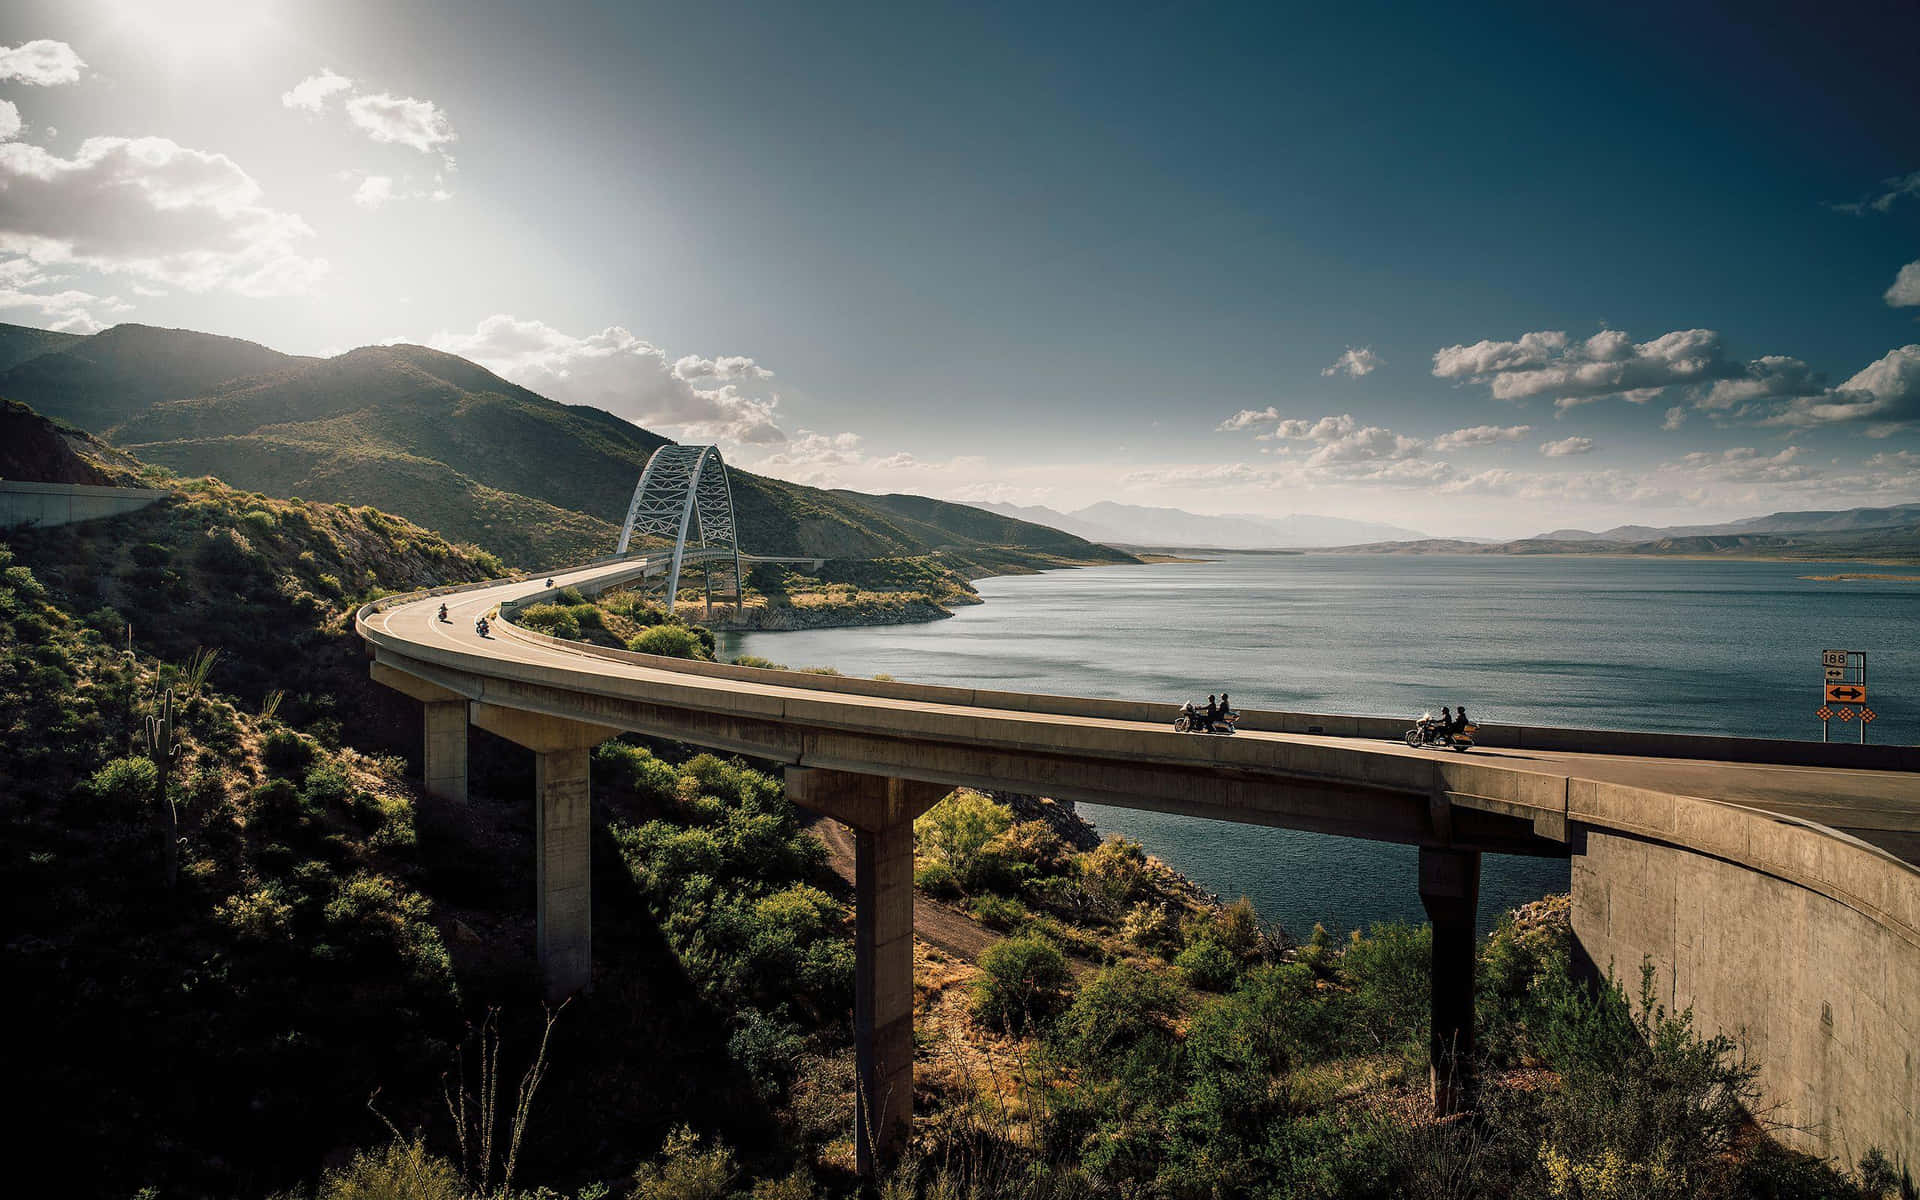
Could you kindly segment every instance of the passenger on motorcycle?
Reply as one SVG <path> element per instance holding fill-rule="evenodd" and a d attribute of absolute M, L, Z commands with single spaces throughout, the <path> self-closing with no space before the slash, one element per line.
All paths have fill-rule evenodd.
<path fill-rule="evenodd" d="M 1469 721 L 1465 707 L 1462 705 L 1458 707 L 1452 723 L 1448 729 L 1449 735 L 1463 733 Z"/>

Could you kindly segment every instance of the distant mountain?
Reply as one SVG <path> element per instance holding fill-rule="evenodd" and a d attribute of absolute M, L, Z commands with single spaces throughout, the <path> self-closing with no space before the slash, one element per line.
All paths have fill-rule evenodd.
<path fill-rule="evenodd" d="M 20 363 L 43 354 L 64 349 L 84 339 L 84 335 L 80 335 L 0 323 L 0 372 L 6 371 Z"/>
<path fill-rule="evenodd" d="M 1842 510 L 1786 511 L 1719 524 L 1669 527 L 1621 526 L 1597 533 L 1566 528 L 1539 535 L 1533 540 L 1590 542 L 1595 541 L 1638 543 L 1668 539 L 1784 533 L 1825 533 L 1901 527 L 1920 522 L 1920 503 L 1885 507 L 1867 507 Z"/>
<path fill-rule="evenodd" d="M 243 341 L 186 331 L 120 326 L 86 338 L 56 343 L 0 374 L 0 397 L 12 391 L 44 413 L 100 433 L 145 461 L 185 474 L 212 474 L 237 487 L 271 495 L 375 506 L 522 563 L 550 563 L 609 553 L 644 462 L 667 439 L 597 408 L 559 404 L 457 356 L 414 345 L 369 346 L 324 360 L 286 355 Z M 742 544 L 749 552 L 850 557 L 913 555 L 941 550 L 956 569 L 973 574 L 1075 562 L 1130 561 L 1127 555 L 1052 529 L 929 498 L 824 491 L 732 469 L 730 474 Z"/>
<path fill-rule="evenodd" d="M 194 332 L 128 324 L 50 347 L 47 351 L 19 361 L 0 374 L 0 396 L 26 403 L 41 413 L 99 434 L 139 413 L 152 404 L 190 396 L 239 378 L 283 371 L 316 360 L 283 354 L 244 340 Z"/>
<path fill-rule="evenodd" d="M 1068 513 L 1041 506 L 1022 506 L 1000 503 L 981 503 L 977 507 L 1060 529 L 1092 541 L 1139 546 L 1204 547 L 1227 549 L 1315 548 L 1369 541 L 1418 540 L 1427 536 L 1416 531 L 1391 525 L 1304 514 L 1275 518 L 1251 514 L 1203 515 L 1172 508 L 1139 506 L 1103 501 Z"/>

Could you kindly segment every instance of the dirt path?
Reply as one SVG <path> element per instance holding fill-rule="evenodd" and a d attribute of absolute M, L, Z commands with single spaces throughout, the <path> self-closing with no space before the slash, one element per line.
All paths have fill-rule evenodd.
<path fill-rule="evenodd" d="M 915 932 L 917 939 L 959 960 L 973 964 L 989 946 L 1003 938 L 952 906 L 917 893 L 914 904 Z M 830 818 L 816 817 L 809 829 L 827 848 L 832 869 L 851 884 L 855 873 L 855 855 L 853 830 Z"/>

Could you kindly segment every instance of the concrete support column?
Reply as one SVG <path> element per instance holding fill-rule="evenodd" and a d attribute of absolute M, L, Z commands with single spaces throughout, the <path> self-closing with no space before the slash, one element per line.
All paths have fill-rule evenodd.
<path fill-rule="evenodd" d="M 1430 1065 L 1431 1093 L 1436 1116 L 1447 1116 L 1471 1106 L 1474 1092 L 1474 1018 L 1475 926 L 1480 868 L 1480 853 L 1423 847 L 1419 851 L 1419 894 L 1432 926 Z"/>
<path fill-rule="evenodd" d="M 424 703 L 424 739 L 423 772 L 426 793 L 437 799 L 463 805 L 468 801 L 467 733 L 468 717 L 466 699 L 429 702 Z"/>
<path fill-rule="evenodd" d="M 590 760 L 592 747 L 617 735 L 615 729 L 475 701 L 471 710 L 471 723 L 534 751 L 536 758 L 534 813 L 536 872 L 536 949 L 550 999 L 557 1001 L 591 987 L 591 815 Z"/>
<path fill-rule="evenodd" d="M 537 870 L 537 950 L 549 999 L 557 1001 L 591 986 L 591 836 L 590 749 L 574 748 L 537 752 L 534 823 Z"/>
<path fill-rule="evenodd" d="M 855 1007 L 856 1058 L 859 1094 L 856 1109 L 856 1147 L 859 1172 L 871 1180 L 892 1162 L 911 1130 L 913 1099 L 913 820 L 950 791 L 945 785 L 813 768 L 789 767 L 785 773 L 787 796 L 798 805 L 843 822 L 854 830 L 856 851 L 856 974 Z"/>
<path fill-rule="evenodd" d="M 911 1130 L 913 1105 L 913 832 L 910 821 L 876 832 L 856 829 L 856 958 L 855 1025 L 858 1086 L 856 1145 L 859 1172 L 871 1179 L 893 1156 Z"/>

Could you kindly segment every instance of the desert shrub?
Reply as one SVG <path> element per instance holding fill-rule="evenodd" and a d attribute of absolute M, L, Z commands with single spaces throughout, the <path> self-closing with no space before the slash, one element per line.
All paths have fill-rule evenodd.
<path fill-rule="evenodd" d="M 1014 899 L 991 895 L 974 897 L 969 906 L 970 913 L 985 926 L 1003 932 L 1010 932 L 1021 927 L 1030 919 L 1031 915 L 1024 905 Z"/>
<path fill-rule="evenodd" d="M 1101 845 L 1079 856 L 1082 889 L 1088 901 L 1096 910 L 1111 914 L 1119 913 L 1144 896 L 1148 888 L 1148 870 L 1142 845 L 1114 834 L 1107 838 Z"/>
<path fill-rule="evenodd" d="M 999 836 L 995 849 L 1003 858 L 1031 869 L 1036 877 L 1057 877 L 1072 871 L 1072 854 L 1066 843 L 1046 822 L 1039 820 L 1017 822 Z"/>
<path fill-rule="evenodd" d="M 1339 960 L 1339 974 L 1351 989 L 1349 1013 L 1355 1031 L 1373 1044 L 1386 1049 L 1417 1043 L 1424 1051 L 1430 999 L 1431 927 L 1386 922 L 1372 927 L 1364 936 L 1357 929 Z"/>
<path fill-rule="evenodd" d="M 1549 1019 L 1567 1031 L 1549 1040 L 1562 1085 L 1543 1098 L 1538 1156 L 1556 1192 L 1570 1196 L 1599 1195 L 1616 1186 L 1620 1195 L 1655 1198 L 1692 1196 L 1722 1189 L 1736 1160 L 1730 1153 L 1746 1121 L 1745 1113 L 1757 1096 L 1757 1069 L 1728 1036 L 1703 1037 L 1694 1029 L 1691 1009 L 1672 1015 L 1654 999 L 1652 964 L 1644 963 L 1637 1011 L 1616 981 L 1594 990 L 1570 980 L 1555 985 L 1558 994 L 1548 1000 Z"/>
<path fill-rule="evenodd" d="M 637 1170 L 629 1200 L 725 1200 L 738 1174 L 738 1170 L 732 1151 L 722 1144 L 709 1145 L 688 1126 L 681 1126 L 670 1132 L 657 1157 Z"/>
<path fill-rule="evenodd" d="M 952 868 L 942 861 L 929 861 L 916 866 L 914 884 L 929 895 L 938 898 L 952 899 L 962 894 L 960 883 Z"/>
<path fill-rule="evenodd" d="M 914 821 L 915 842 L 934 860 L 945 863 L 964 886 L 972 886 L 973 875 L 980 869 L 987 846 L 1013 824 L 1012 811 L 982 793 L 968 789 L 960 789 L 950 794 Z"/>
<path fill-rule="evenodd" d="M 323 1177 L 314 1200 L 468 1200 L 467 1188 L 453 1164 L 428 1152 L 422 1139 L 407 1141 L 397 1140 L 376 1151 L 357 1151 L 348 1166 L 328 1171 Z"/>
<path fill-rule="evenodd" d="M 761 656 L 748 654 L 737 656 L 732 660 L 733 665 L 745 667 L 775 670 L 786 670 L 787 668 L 783 665 Z"/>
<path fill-rule="evenodd" d="M 1224 992 L 1232 987 L 1239 973 L 1239 960 L 1233 953 L 1211 938 L 1193 943 L 1175 957 L 1174 965 L 1179 968 L 1191 986 L 1204 991 Z"/>
<path fill-rule="evenodd" d="M 988 948 L 979 961 L 980 975 L 974 986 L 973 1011 L 977 1020 L 991 1028 L 1017 1033 L 1050 1019 L 1062 1006 L 1072 979 L 1063 954 L 1050 942 L 1034 935 L 1006 939 Z"/>
<path fill-rule="evenodd" d="M 109 761 L 96 771 L 88 782 L 88 788 L 94 797 L 111 811 L 130 812 L 156 800 L 159 775 L 154 763 L 145 757 L 124 757 Z"/>
<path fill-rule="evenodd" d="M 1164 976 L 1125 962 L 1102 970 L 1084 985 L 1055 1025 L 1054 1042 L 1075 1064 L 1096 1070 L 1112 1070 L 1118 1058 L 1144 1042 L 1172 1043 L 1172 1025 L 1182 1009 L 1180 988 Z"/>
<path fill-rule="evenodd" d="M 271 511 L 263 508 L 253 508 L 241 514 L 240 521 L 250 532 L 259 535 L 271 535 L 277 527 L 277 519 Z"/>
<path fill-rule="evenodd" d="M 1217 943 L 1242 962 L 1251 961 L 1265 953 L 1267 937 L 1262 929 L 1251 901 L 1244 896 L 1222 907 L 1203 909 L 1190 920 L 1184 932 L 1186 942 L 1211 941 Z"/>
<path fill-rule="evenodd" d="M 262 759 L 269 770 L 283 775 L 296 776 L 313 762 L 316 751 L 311 741 L 297 733 L 287 730 L 273 730 L 262 741 Z"/>
<path fill-rule="evenodd" d="M 709 655 L 695 632 L 681 625 L 662 624 L 646 629 L 629 642 L 629 649 L 639 653 L 694 660 L 711 660 Z"/>
<path fill-rule="evenodd" d="M 806 1051 L 806 1042 L 797 1025 L 754 1008 L 746 1008 L 739 1013 L 728 1041 L 728 1055 L 752 1080 L 756 1092 L 765 1100 L 777 1100 L 796 1075 Z"/>
<path fill-rule="evenodd" d="M 661 804 L 671 803 L 676 797 L 680 774 L 675 768 L 643 748 L 626 742 L 615 740 L 599 744 L 593 752 L 593 776 L 595 785 L 619 791 L 630 791 L 642 798 Z"/>
<path fill-rule="evenodd" d="M 1146 952 L 1169 957 L 1180 948 L 1179 924 L 1163 905 L 1143 900 L 1128 911 L 1121 924 L 1121 936 L 1129 943 Z"/>
<path fill-rule="evenodd" d="M 515 622 L 525 628 L 557 638 L 579 639 L 581 631 L 580 624 L 575 614 L 568 608 L 554 604 L 538 604 L 524 607 L 514 617 Z"/>

